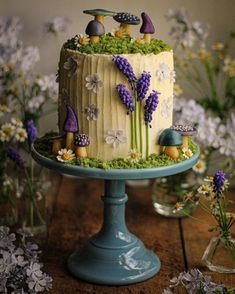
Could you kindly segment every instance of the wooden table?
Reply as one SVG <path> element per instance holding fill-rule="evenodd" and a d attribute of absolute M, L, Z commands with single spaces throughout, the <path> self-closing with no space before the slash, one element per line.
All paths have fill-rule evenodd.
<path fill-rule="evenodd" d="M 114 287 L 90 284 L 80 280 L 73 278 L 67 270 L 66 265 L 66 261 L 69 255 L 81 247 L 88 238 L 99 230 L 101 226 L 103 207 L 100 197 L 103 190 L 103 182 L 96 180 L 78 179 L 61 177 L 55 208 L 49 229 L 47 243 L 43 251 L 44 255 L 43 260 L 45 264 L 44 270 L 53 277 L 53 288 L 49 293 L 67 294 L 72 293 L 91 294 L 125 294 L 129 293 L 148 294 L 161 294 L 164 289 L 169 285 L 169 281 L 173 276 L 177 276 L 182 271 L 196 267 L 206 274 L 211 275 L 214 282 L 225 284 L 228 288 L 235 287 L 235 275 L 229 274 L 221 274 L 210 272 L 202 265 L 201 260 L 202 255 L 209 241 L 213 234 L 207 231 L 208 225 L 193 220 L 189 218 L 179 219 L 171 219 L 162 217 L 155 212 L 152 205 L 151 194 L 151 187 L 139 188 L 133 188 L 127 187 L 126 191 L 129 197 L 129 200 L 126 207 L 126 220 L 129 230 L 138 236 L 145 243 L 146 247 L 152 250 L 158 255 L 161 260 L 162 265 L 159 274 L 147 281 L 135 285 Z M 194 217 L 202 217 L 207 219 L 203 212 L 198 208 L 194 213 Z"/>

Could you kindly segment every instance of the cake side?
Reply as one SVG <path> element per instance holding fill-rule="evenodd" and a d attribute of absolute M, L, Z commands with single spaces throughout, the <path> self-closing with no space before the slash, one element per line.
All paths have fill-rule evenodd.
<path fill-rule="evenodd" d="M 132 148 L 131 141 L 131 118 L 132 114 L 127 115 L 127 109 L 120 99 L 115 86 L 121 83 L 131 90 L 126 78 L 117 68 L 110 54 L 88 54 L 62 47 L 59 66 L 59 89 L 60 101 L 64 100 L 72 106 L 78 116 L 79 126 L 79 132 L 87 134 L 90 138 L 91 143 L 88 148 L 88 156 L 106 160 L 110 160 L 116 158 L 126 158 Z M 164 129 L 172 126 L 173 100 L 173 55 L 172 51 L 167 51 L 156 54 L 149 54 L 143 55 L 139 53 L 133 54 L 120 54 L 120 56 L 126 58 L 131 65 L 136 76 L 139 79 L 144 71 L 150 72 L 151 76 L 150 86 L 148 91 L 146 97 L 154 90 L 160 91 L 159 98 L 159 103 L 157 109 L 153 114 L 153 118 L 149 130 L 149 154 L 154 153 L 159 153 L 159 147 L 157 143 L 160 132 Z M 117 140 L 117 144 L 107 143 L 107 138 L 110 131 L 116 132 L 122 130 L 122 143 Z M 66 109 L 63 103 L 60 103 L 59 110 L 59 127 L 61 132 L 66 114 Z M 145 156 L 146 152 L 146 129 L 144 120 L 142 119 L 141 124 L 143 140 L 143 146 L 142 155 Z M 95 74 L 98 81 L 99 86 L 92 88 L 92 81 L 88 82 Z M 92 115 L 87 111 L 91 108 L 96 109 L 96 113 Z M 66 66 L 70 60 L 74 61 L 73 66 Z"/>

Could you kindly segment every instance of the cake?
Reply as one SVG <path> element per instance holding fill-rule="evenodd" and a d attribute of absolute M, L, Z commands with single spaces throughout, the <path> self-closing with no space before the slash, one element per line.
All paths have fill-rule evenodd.
<path fill-rule="evenodd" d="M 132 154 L 145 158 L 152 154 L 159 154 L 160 150 L 158 139 L 161 132 L 172 125 L 174 69 L 173 64 L 173 52 L 169 45 L 160 40 L 151 38 L 155 30 L 149 16 L 145 13 L 141 13 L 142 23 L 140 30 L 143 38 L 132 38 L 129 25 L 140 25 L 140 18 L 129 13 L 117 13 L 105 10 L 95 9 L 84 12 L 96 17 L 88 23 L 86 30 L 89 39 L 83 35 L 77 35 L 63 45 L 60 55 L 58 80 L 59 84 L 59 124 L 60 133 L 67 132 L 64 127 L 69 105 L 69 112 L 73 111 L 77 119 L 78 128 L 71 132 L 72 137 L 78 133 L 89 137 L 89 143 L 86 147 L 88 157 L 104 160 L 111 160 L 117 158 L 126 158 Z M 113 33 L 105 33 L 104 18 L 107 14 L 120 24 L 113 22 L 115 26 L 120 25 Z"/>

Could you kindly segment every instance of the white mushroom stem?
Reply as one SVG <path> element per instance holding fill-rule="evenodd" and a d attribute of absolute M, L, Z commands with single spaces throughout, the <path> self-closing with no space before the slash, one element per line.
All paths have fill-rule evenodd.
<path fill-rule="evenodd" d="M 74 133 L 72 132 L 67 132 L 66 135 L 66 147 L 67 151 L 69 149 L 74 150 Z"/>
<path fill-rule="evenodd" d="M 104 15 L 96 15 L 95 18 L 95 20 L 99 21 L 100 23 L 104 24 Z"/>
<path fill-rule="evenodd" d="M 100 38 L 98 37 L 100 36 L 89 36 L 91 43 L 99 43 Z"/>
<path fill-rule="evenodd" d="M 123 30 L 124 28 L 125 33 L 130 36 L 131 35 L 130 26 L 131 28 L 130 24 L 127 24 L 121 23 L 120 26 Z"/>
<path fill-rule="evenodd" d="M 86 147 L 76 146 L 75 147 L 75 156 L 78 157 L 87 157 L 87 152 Z"/>
<path fill-rule="evenodd" d="M 52 152 L 54 155 L 58 155 L 58 152 L 61 150 L 62 146 L 62 140 L 60 139 L 56 140 L 54 140 L 53 143 L 52 148 Z"/>
<path fill-rule="evenodd" d="M 166 155 L 172 158 L 173 159 L 178 159 L 180 155 L 178 150 L 176 146 L 166 146 L 164 151 L 165 155 Z"/>
<path fill-rule="evenodd" d="M 182 136 L 183 143 L 181 147 L 183 149 L 184 148 L 188 149 L 189 145 L 188 146 L 189 140 L 189 136 Z"/>
<path fill-rule="evenodd" d="M 144 34 L 144 39 L 145 43 L 149 44 L 151 41 L 151 35 L 149 34 Z"/>

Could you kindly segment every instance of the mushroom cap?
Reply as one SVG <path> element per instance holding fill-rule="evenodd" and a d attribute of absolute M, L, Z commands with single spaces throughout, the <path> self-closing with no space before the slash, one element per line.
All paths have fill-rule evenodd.
<path fill-rule="evenodd" d="M 79 134 L 75 136 L 74 141 L 74 145 L 80 147 L 85 147 L 89 145 L 90 144 L 90 140 L 88 135 L 84 134 Z"/>
<path fill-rule="evenodd" d="M 170 128 L 169 128 L 167 129 L 166 129 L 160 134 L 159 139 L 159 145 L 162 146 L 181 146 L 183 144 L 182 137 L 180 133 Z"/>
<path fill-rule="evenodd" d="M 87 35 L 92 36 L 100 36 L 105 34 L 105 29 L 103 25 L 103 24 L 96 20 L 93 20 L 89 22 L 86 28 L 86 31 L 85 31 Z"/>
<path fill-rule="evenodd" d="M 92 9 L 88 10 L 84 10 L 83 13 L 88 14 L 95 16 L 98 15 L 109 16 L 113 16 L 117 14 L 117 12 L 107 10 L 103 9 Z"/>
<path fill-rule="evenodd" d="M 78 119 L 76 114 L 71 106 L 67 104 L 66 106 L 67 110 L 67 113 L 65 121 L 63 127 L 64 132 L 74 132 L 72 133 L 78 132 Z"/>
<path fill-rule="evenodd" d="M 153 34 L 155 33 L 155 29 L 153 24 L 149 16 L 144 11 L 142 14 L 141 12 L 142 21 L 143 21 L 142 25 L 140 29 L 140 33 L 147 34 Z"/>
<path fill-rule="evenodd" d="M 138 25 L 140 23 L 140 19 L 139 17 L 126 12 L 120 12 L 118 13 L 114 16 L 113 17 L 114 20 L 118 22 L 123 24 Z"/>
<path fill-rule="evenodd" d="M 192 136 L 197 134 L 197 128 L 194 127 L 190 125 L 174 125 L 170 128 L 177 131 L 183 136 Z"/>

